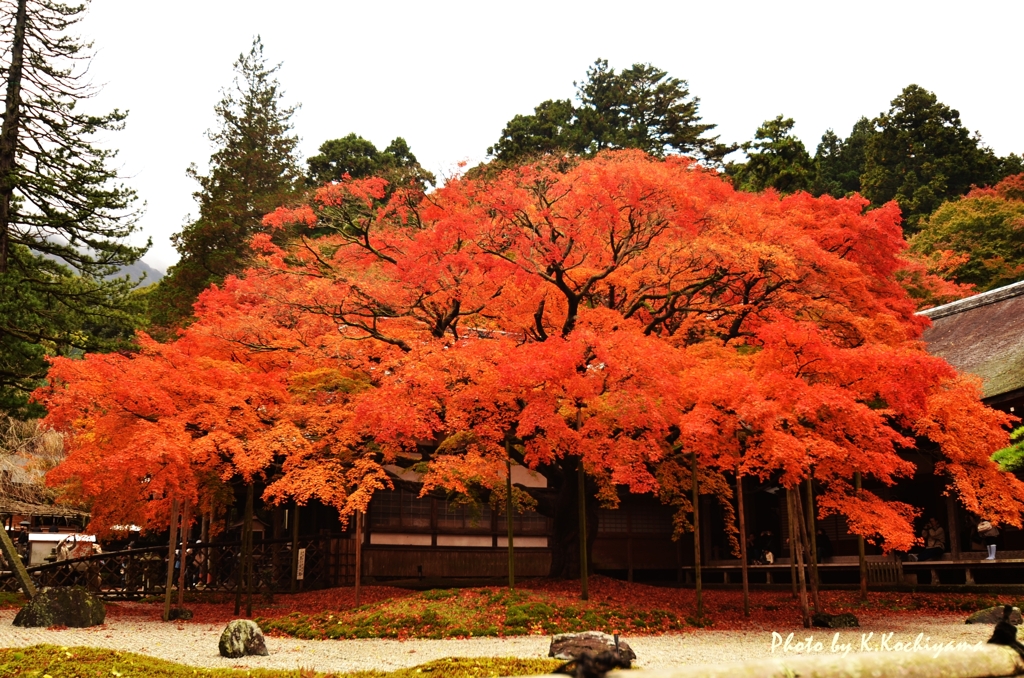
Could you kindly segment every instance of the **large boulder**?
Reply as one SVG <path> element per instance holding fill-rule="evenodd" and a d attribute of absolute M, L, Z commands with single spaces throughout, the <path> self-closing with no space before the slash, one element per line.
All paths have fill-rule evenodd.
<path fill-rule="evenodd" d="M 559 634 L 553 637 L 549 649 L 549 656 L 565 661 L 579 659 L 585 652 L 595 656 L 607 651 L 617 651 L 622 659 L 631 661 L 636 658 L 635 653 L 625 641 L 619 640 L 616 648 L 616 637 L 605 633 L 594 631 L 586 631 L 588 632 Z"/>
<path fill-rule="evenodd" d="M 1003 621 L 1004 610 L 1004 606 L 1000 605 L 983 609 L 971 614 L 965 621 L 966 624 L 994 624 Z M 1011 624 L 1017 626 L 1021 625 L 1022 621 L 1022 617 L 1021 610 L 1017 607 L 1013 607 L 1010 615 L 1007 621 Z"/>
<path fill-rule="evenodd" d="M 859 622 L 856 616 L 851 613 L 832 614 L 824 613 L 815 613 L 812 618 L 812 624 L 814 627 L 829 628 L 850 628 L 859 627 Z"/>
<path fill-rule="evenodd" d="M 232 658 L 237 658 L 248 655 L 269 656 L 262 631 L 256 623 L 250 620 L 233 620 L 227 624 L 220 638 L 219 649 L 221 656 Z"/>
<path fill-rule="evenodd" d="M 47 627 L 60 626 L 78 628 L 100 625 L 104 623 L 105 615 L 105 606 L 101 600 L 82 587 L 56 587 L 43 590 L 31 599 L 15 616 L 13 625 L 23 627 Z"/>

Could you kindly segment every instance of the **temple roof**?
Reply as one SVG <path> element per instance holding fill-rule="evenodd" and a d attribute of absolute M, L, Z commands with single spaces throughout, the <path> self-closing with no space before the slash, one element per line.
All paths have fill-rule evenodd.
<path fill-rule="evenodd" d="M 990 398 L 1024 388 L 1024 281 L 920 312 L 932 320 L 932 326 L 924 332 L 923 338 L 930 353 L 942 357 L 959 371 L 977 375 L 983 379 L 983 397 Z"/>

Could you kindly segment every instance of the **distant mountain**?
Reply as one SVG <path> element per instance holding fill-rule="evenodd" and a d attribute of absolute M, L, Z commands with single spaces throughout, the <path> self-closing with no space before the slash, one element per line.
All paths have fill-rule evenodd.
<path fill-rule="evenodd" d="M 144 287 L 153 284 L 159 281 L 164 277 L 164 273 L 152 267 L 140 259 L 132 265 L 121 267 L 113 277 L 122 277 L 127 274 L 134 280 L 140 280 L 145 273 Z"/>

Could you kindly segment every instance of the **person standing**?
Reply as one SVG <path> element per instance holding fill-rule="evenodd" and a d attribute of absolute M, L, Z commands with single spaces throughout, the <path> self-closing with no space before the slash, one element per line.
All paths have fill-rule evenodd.
<path fill-rule="evenodd" d="M 988 555 L 984 560 L 995 560 L 996 554 L 996 547 L 997 539 L 1000 533 L 999 529 L 988 520 L 983 520 L 978 523 L 976 530 L 979 536 L 986 546 Z"/>

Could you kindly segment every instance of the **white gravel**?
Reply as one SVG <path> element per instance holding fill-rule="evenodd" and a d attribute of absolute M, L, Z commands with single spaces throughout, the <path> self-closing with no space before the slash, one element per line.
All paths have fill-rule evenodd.
<path fill-rule="evenodd" d="M 270 656 L 226 659 L 219 656 L 217 646 L 223 624 L 180 622 L 165 623 L 142 618 L 120 617 L 103 626 L 86 629 L 23 629 L 12 626 L 14 611 L 0 611 L 0 647 L 20 647 L 44 643 L 62 646 L 93 646 L 140 653 L 198 667 L 278 668 L 283 669 L 306 668 L 326 672 L 378 669 L 388 670 L 420 664 L 443 657 L 546 657 L 550 640 L 547 636 L 453 640 L 331 640 L 317 641 L 267 637 Z M 684 664 L 700 664 L 740 661 L 772 656 L 772 629 L 744 631 L 699 630 L 680 634 L 627 638 L 638 656 L 636 665 L 643 668 L 667 668 Z M 985 641 L 991 633 L 991 627 L 964 625 L 959 618 L 922 616 L 910 618 L 863 620 L 864 628 L 843 630 L 839 641 L 852 643 L 855 652 L 861 644 L 861 634 L 875 633 L 869 643 L 878 646 L 880 633 L 895 633 L 890 642 L 911 640 L 921 632 L 933 642 Z M 776 631 L 783 637 L 794 632 L 794 641 L 805 639 L 810 632 L 829 652 L 834 632 L 821 629 L 809 630 L 781 625 Z"/>

